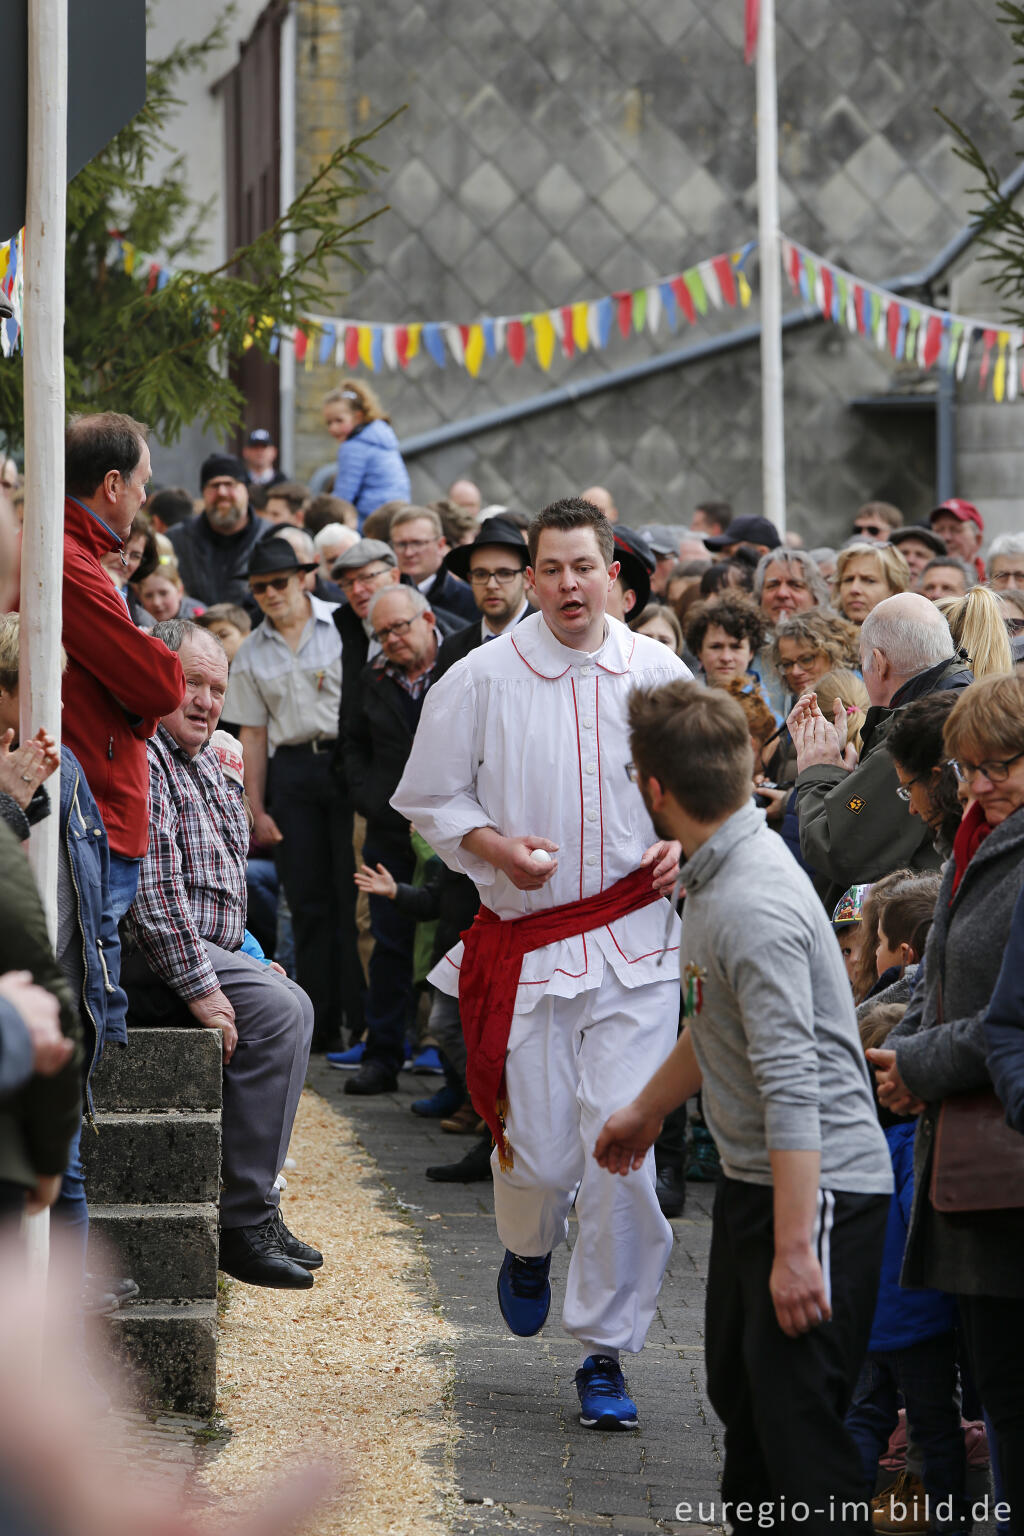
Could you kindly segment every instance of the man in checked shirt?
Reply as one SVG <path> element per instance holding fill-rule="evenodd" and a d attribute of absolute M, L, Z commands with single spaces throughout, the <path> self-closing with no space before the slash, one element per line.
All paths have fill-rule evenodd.
<path fill-rule="evenodd" d="M 219 720 L 227 687 L 228 659 L 216 638 L 191 622 L 176 619 L 156 625 L 158 638 L 179 655 L 187 684 L 184 701 L 163 719 L 148 744 L 151 816 L 149 849 L 141 864 L 138 893 L 128 915 L 129 936 L 156 980 L 175 997 L 156 989 L 173 1014 L 187 1012 L 203 1026 L 220 1031 L 223 1038 L 222 1191 L 220 1207 L 220 1269 L 245 1282 L 275 1288 L 309 1288 L 323 1255 L 291 1234 L 281 1218 L 275 1181 L 283 1166 L 307 1066 L 314 1014 L 308 997 L 279 967 L 242 952 L 246 914 L 246 861 L 249 833 L 241 789 L 226 779 L 209 739 Z M 152 985 L 134 993 L 129 978 L 125 980 L 134 1012 L 156 1006 Z"/>

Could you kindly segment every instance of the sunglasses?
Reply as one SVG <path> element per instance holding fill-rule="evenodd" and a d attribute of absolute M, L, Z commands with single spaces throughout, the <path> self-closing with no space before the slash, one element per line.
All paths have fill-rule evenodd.
<path fill-rule="evenodd" d="M 872 538 L 878 538 L 884 533 L 890 532 L 887 528 L 873 524 L 859 524 L 854 526 L 854 533 L 868 536 Z"/>
<path fill-rule="evenodd" d="M 293 573 L 291 574 L 271 577 L 263 580 L 257 579 L 250 580 L 250 591 L 255 596 L 263 595 L 269 588 L 279 592 L 285 590 L 293 577 Z"/>

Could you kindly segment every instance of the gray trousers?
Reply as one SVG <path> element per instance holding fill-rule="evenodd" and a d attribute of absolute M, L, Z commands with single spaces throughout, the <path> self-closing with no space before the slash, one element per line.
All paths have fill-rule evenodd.
<path fill-rule="evenodd" d="M 206 941 L 206 948 L 222 989 L 234 1008 L 238 1045 L 223 1075 L 221 1228 L 235 1228 L 260 1224 L 276 1211 L 279 1199 L 274 1183 L 283 1166 L 306 1073 L 314 1022 L 312 1003 L 300 986 L 239 951 L 232 954 Z"/>
<path fill-rule="evenodd" d="M 428 1023 L 428 1033 L 437 1043 L 464 1085 L 467 1060 L 466 1048 L 460 1019 L 458 999 L 447 995 L 435 989 L 432 1000 Z"/>

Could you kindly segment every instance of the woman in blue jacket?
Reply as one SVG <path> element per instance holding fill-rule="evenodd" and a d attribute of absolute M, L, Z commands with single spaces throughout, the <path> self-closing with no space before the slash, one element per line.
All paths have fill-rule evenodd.
<path fill-rule="evenodd" d="M 409 501 L 411 497 L 410 479 L 400 453 L 397 438 L 375 392 L 367 384 L 346 379 L 326 396 L 324 402 L 324 421 L 329 434 L 339 443 L 336 476 L 332 493 L 356 506 L 360 531 L 370 512 L 389 501 Z"/>

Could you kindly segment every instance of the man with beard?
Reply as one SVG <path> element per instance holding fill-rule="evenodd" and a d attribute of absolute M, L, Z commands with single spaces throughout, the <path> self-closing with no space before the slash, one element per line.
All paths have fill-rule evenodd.
<path fill-rule="evenodd" d="M 562 1322 L 580 1346 L 582 1361 L 576 1379 L 584 1427 L 635 1429 L 638 1416 L 619 1369 L 619 1352 L 643 1347 L 672 1240 L 655 1191 L 653 1155 L 630 1179 L 618 1180 L 597 1167 L 589 1151 L 610 1110 L 624 1103 L 673 1045 L 678 1021 L 678 983 L 661 958 L 674 950 L 678 922 L 659 897 L 671 888 L 678 845 L 660 842 L 631 783 L 626 719 L 630 691 L 689 675 L 669 649 L 606 615 L 609 595 L 619 573 L 611 525 L 595 505 L 571 498 L 545 508 L 529 528 L 530 582 L 540 611 L 471 653 L 427 694 L 412 751 L 391 804 L 413 823 L 449 868 L 471 876 L 484 905 L 471 931 L 431 972 L 431 983 L 458 1000 L 468 1052 L 467 1081 L 475 1105 L 496 1138 L 493 1163 L 496 1220 L 505 1254 L 498 1277 L 498 1303 L 508 1327 L 520 1338 L 539 1334 L 549 1312 L 551 1251 L 565 1242 L 574 1201 L 579 1230 L 569 1267 Z"/>
<path fill-rule="evenodd" d="M 436 672 L 437 678 L 474 649 L 512 628 L 531 612 L 525 586 L 528 552 L 525 538 L 519 528 L 497 515 L 488 519 L 471 544 L 458 546 L 448 552 L 443 563 L 445 568 L 470 585 L 481 617 L 448 637 L 441 646 Z"/>
<path fill-rule="evenodd" d="M 204 507 L 200 515 L 173 527 L 167 535 L 173 545 L 186 593 L 206 606 L 226 602 L 240 604 L 257 621 L 260 615 L 249 590 L 248 571 L 254 546 L 272 530 L 274 526 L 251 511 L 245 466 L 237 459 L 225 454 L 212 454 L 204 461 L 199 474 Z"/>

